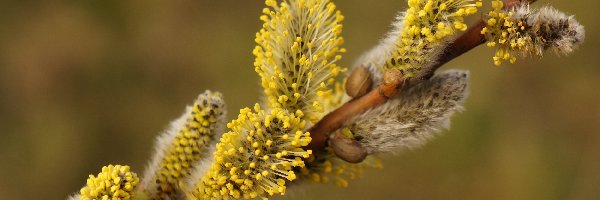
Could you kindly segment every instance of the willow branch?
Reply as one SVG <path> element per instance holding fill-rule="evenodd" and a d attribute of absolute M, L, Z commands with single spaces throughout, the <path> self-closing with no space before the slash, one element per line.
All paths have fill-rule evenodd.
<path fill-rule="evenodd" d="M 305 148 L 317 151 L 323 150 L 327 145 L 329 134 L 343 126 L 345 122 L 363 113 L 368 110 L 383 104 L 389 99 L 397 95 L 408 79 L 401 77 L 397 79 L 389 80 L 375 88 L 365 95 L 347 102 L 343 105 L 325 116 L 309 130 L 313 141 Z M 444 52 L 435 62 L 436 63 L 427 74 L 424 78 L 430 78 L 439 67 L 474 48 L 484 43 L 485 39 L 481 32 L 486 25 L 485 20 L 480 20 L 469 29 L 449 43 Z M 503 0 L 506 9 L 511 8 L 522 0 Z M 532 3 L 537 0 L 523 0 Z"/>

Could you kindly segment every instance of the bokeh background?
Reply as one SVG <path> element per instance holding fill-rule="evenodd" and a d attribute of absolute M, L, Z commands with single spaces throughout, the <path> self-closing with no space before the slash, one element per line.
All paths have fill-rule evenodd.
<path fill-rule="evenodd" d="M 58 1 L 2 0 L 0 4 L 0 199 L 63 199 L 83 186 L 88 175 L 97 173 L 105 164 L 128 164 L 139 173 L 143 171 L 150 154 L 155 136 L 205 89 L 222 91 L 227 100 L 230 117 L 235 116 L 240 108 L 253 105 L 259 95 L 258 79 L 253 70 L 251 53 L 255 33 L 261 25 L 258 17 L 263 6 L 263 1 L 221 0 L 188 0 L 174 1 L 152 0 L 106 0 Z M 368 170 L 360 180 L 352 182 L 349 188 L 341 189 L 334 186 L 312 186 L 295 193 L 289 199 L 493 199 L 504 200 L 600 199 L 600 66 L 599 1 L 587 0 L 575 1 L 541 0 L 536 6 L 551 4 L 568 13 L 576 14 L 578 20 L 587 27 L 586 43 L 570 57 L 547 56 L 540 60 L 535 58 L 496 68 L 491 62 L 492 50 L 480 47 L 443 67 L 469 69 L 472 74 L 471 94 L 466 104 L 466 111 L 454 117 L 451 130 L 421 149 L 384 157 L 385 169 Z M 344 34 L 348 51 L 341 64 L 348 66 L 363 52 L 373 46 L 387 30 L 395 14 L 406 6 L 403 0 L 336 0 L 337 5 L 346 16 Z"/>

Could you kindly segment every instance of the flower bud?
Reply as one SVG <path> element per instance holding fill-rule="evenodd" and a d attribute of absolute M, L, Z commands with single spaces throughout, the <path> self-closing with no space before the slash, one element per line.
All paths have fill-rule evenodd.
<path fill-rule="evenodd" d="M 367 152 L 358 142 L 347 136 L 349 134 L 345 134 L 342 132 L 349 132 L 348 128 L 343 130 L 334 132 L 329 140 L 329 144 L 332 148 L 337 156 L 341 159 L 351 163 L 359 163 L 365 159 L 367 155 Z"/>
<path fill-rule="evenodd" d="M 347 80 L 345 85 L 346 87 L 346 93 L 350 96 L 354 98 L 356 98 L 364 95 L 369 92 L 370 89 L 372 85 L 372 80 L 371 75 L 369 71 L 366 67 L 356 67 L 351 73 Z"/>

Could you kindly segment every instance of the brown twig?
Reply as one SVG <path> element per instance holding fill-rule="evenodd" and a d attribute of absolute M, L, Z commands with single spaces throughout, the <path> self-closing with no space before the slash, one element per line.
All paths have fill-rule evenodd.
<path fill-rule="evenodd" d="M 392 82 L 386 83 L 380 85 L 362 97 L 351 100 L 332 112 L 328 114 L 310 129 L 312 140 L 310 144 L 305 148 L 309 149 L 318 150 L 322 149 L 326 146 L 329 133 L 330 133 L 338 129 L 348 120 L 357 115 L 386 102 L 388 98 L 395 96 L 403 80 L 399 79 Z"/>
<path fill-rule="evenodd" d="M 385 80 L 384 83 L 376 87 L 364 96 L 351 100 L 332 112 L 328 114 L 312 127 L 309 131 L 313 141 L 305 148 L 317 151 L 323 150 L 326 147 L 329 134 L 342 127 L 345 122 L 358 115 L 368 110 L 383 104 L 390 98 L 395 96 L 404 84 L 406 78 L 397 78 L 399 79 Z M 481 20 L 465 32 L 456 38 L 447 46 L 445 51 L 438 59 L 430 72 L 425 77 L 430 78 L 438 68 L 457 57 L 485 42 L 485 38 L 480 32 L 486 25 L 485 21 Z M 523 0 L 504 0 L 503 0 L 507 10 Z M 532 3 L 537 0 L 524 0 Z"/>

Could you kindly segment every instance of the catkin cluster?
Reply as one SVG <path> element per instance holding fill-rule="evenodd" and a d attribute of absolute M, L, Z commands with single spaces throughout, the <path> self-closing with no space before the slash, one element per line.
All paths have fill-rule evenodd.
<path fill-rule="evenodd" d="M 190 196 L 196 199 L 245 198 L 243 199 L 265 197 L 277 194 L 285 194 L 287 182 L 295 180 L 297 169 L 305 167 L 304 159 L 309 158 L 313 151 L 301 149 L 312 140 L 306 126 L 315 122 L 322 116 L 325 110 L 337 103 L 334 94 L 335 77 L 345 70 L 335 64 L 346 50 L 338 46 L 344 42 L 341 33 L 343 17 L 334 4 L 326 0 L 305 0 L 277 2 L 273 0 L 267 0 L 263 14 L 260 18 L 264 23 L 262 28 L 256 35 L 257 45 L 253 52 L 256 57 L 254 68 L 261 78 L 261 83 L 267 101 L 262 108 L 258 103 L 253 109 L 242 109 L 237 119 L 227 125 L 232 130 L 224 134 L 217 145 L 210 168 L 195 186 Z"/>
<path fill-rule="evenodd" d="M 310 128 L 324 116 L 338 108 L 352 97 L 345 96 L 341 81 L 336 78 L 347 70 L 337 64 L 346 49 L 341 47 L 345 40 L 341 37 L 343 16 L 330 0 L 264 0 L 267 7 L 262 10 L 262 27 L 256 36 L 254 69 L 260 77 L 264 101 L 240 110 L 239 116 L 226 125 L 229 130 L 225 131 L 225 104 L 221 93 L 206 91 L 157 139 L 155 152 L 141 182 L 128 166 L 108 165 L 96 176 L 90 175 L 86 186 L 69 199 L 208 199 L 264 199 L 276 195 L 284 195 L 289 187 L 309 182 L 322 183 L 332 182 L 344 188 L 367 167 L 380 168 L 381 164 L 372 156 L 357 164 L 345 162 L 337 151 L 349 146 L 336 145 L 336 141 L 350 141 L 351 148 L 360 150 L 361 160 L 367 155 L 392 152 L 421 146 L 442 130 L 448 127 L 451 116 L 462 109 L 462 105 L 468 94 L 469 76 L 468 71 L 450 70 L 427 79 L 440 54 L 447 50 L 449 38 L 457 32 L 467 30 L 463 17 L 476 13 L 482 5 L 481 0 L 408 0 L 408 9 L 401 13 L 393 24 L 393 30 L 372 50 L 366 53 L 355 65 L 363 69 L 348 79 L 358 78 L 349 86 L 355 86 L 352 98 L 359 98 L 381 83 L 385 72 L 398 72 L 409 84 L 402 85 L 398 95 L 382 101 L 383 105 L 375 107 L 347 121 L 329 138 L 330 146 L 315 152 L 306 148 L 312 140 Z M 492 9 L 486 17 L 486 27 L 480 32 L 487 41 L 487 46 L 497 48 L 493 63 L 499 65 L 503 61 L 515 62 L 518 55 L 541 55 L 548 48 L 560 54 L 570 53 L 584 39 L 584 28 L 572 18 L 548 6 L 535 10 L 524 2 L 506 11 L 501 0 L 492 0 Z"/>

